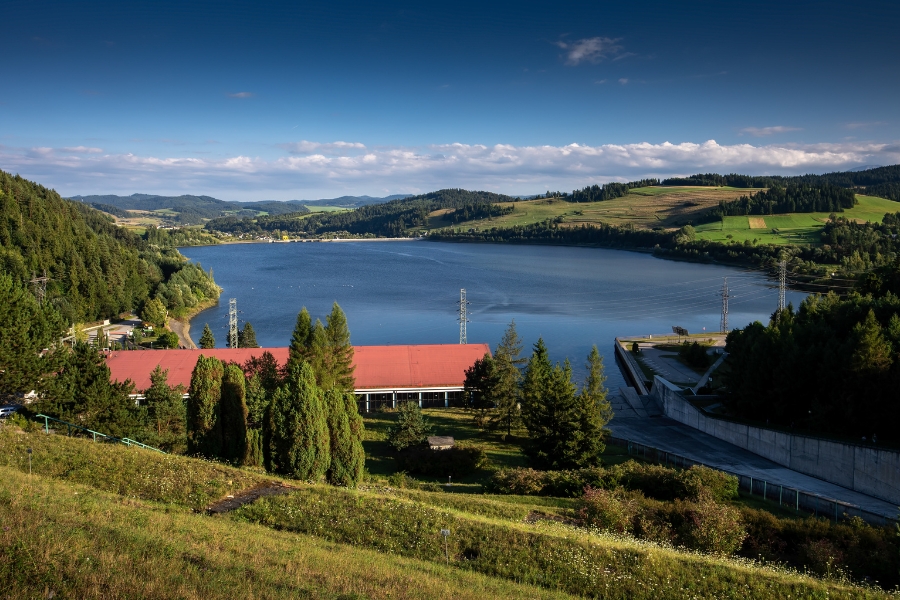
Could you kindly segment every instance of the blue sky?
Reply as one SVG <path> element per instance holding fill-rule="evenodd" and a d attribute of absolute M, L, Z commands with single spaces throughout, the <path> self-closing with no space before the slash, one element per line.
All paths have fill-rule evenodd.
<path fill-rule="evenodd" d="M 403 2 L 60 2 L 5 0 L 2 61 L 7 77 L 0 103 L 0 168 L 38 181 L 68 195 L 102 193 L 203 193 L 230 200 L 305 199 L 351 194 L 416 193 L 450 186 L 524 194 L 641 177 L 706 172 L 801 173 L 900 163 L 900 4 L 888 2 L 614 2 L 421 3 Z"/>

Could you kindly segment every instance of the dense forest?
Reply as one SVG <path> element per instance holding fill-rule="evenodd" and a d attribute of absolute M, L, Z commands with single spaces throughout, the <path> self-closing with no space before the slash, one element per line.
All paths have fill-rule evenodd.
<path fill-rule="evenodd" d="M 792 185 L 823 186 L 827 185 L 850 189 L 860 193 L 900 201 L 900 164 L 858 171 L 836 172 L 819 175 L 811 174 L 799 176 L 753 176 L 734 174 L 723 175 L 715 174 L 698 174 L 684 178 L 671 178 L 663 180 L 661 185 L 668 186 L 729 186 L 739 188 L 759 188 L 784 187 Z"/>
<path fill-rule="evenodd" d="M 501 206 L 497 204 L 485 203 L 470 203 L 447 214 L 446 216 L 451 222 L 455 224 L 472 220 L 499 217 L 513 212 L 516 206 L 512 205 Z"/>
<path fill-rule="evenodd" d="M 20 284 L 25 284 L 36 275 L 47 274 L 46 298 L 67 323 L 81 322 L 114 316 L 122 312 L 140 309 L 147 299 L 159 296 L 174 315 L 182 313 L 206 299 L 218 297 L 219 290 L 210 276 L 197 265 L 191 264 L 169 243 L 159 244 L 150 243 L 135 234 L 112 223 L 111 218 L 84 203 L 65 200 L 54 191 L 19 177 L 0 171 L 0 269 Z"/>
<path fill-rule="evenodd" d="M 488 192 L 475 192 L 459 189 L 446 189 L 379 204 L 366 205 L 350 212 L 336 213 L 316 213 L 303 218 L 298 213 L 281 216 L 264 216 L 254 219 L 220 218 L 209 221 L 205 226 L 207 230 L 235 234 L 257 234 L 279 232 L 313 236 L 326 233 L 345 232 L 358 235 L 367 234 L 378 236 L 394 237 L 408 235 L 407 229 L 425 226 L 430 212 L 445 208 L 457 209 L 473 205 L 480 205 L 516 201 L 516 198 Z"/>
<path fill-rule="evenodd" d="M 719 206 L 709 211 L 708 216 L 717 219 L 724 216 L 767 215 L 801 212 L 842 212 L 846 208 L 852 208 L 857 202 L 854 191 L 829 184 L 814 185 L 804 184 L 789 184 L 784 187 L 778 185 L 751 195 L 743 196 L 733 201 L 721 201 Z"/>
<path fill-rule="evenodd" d="M 758 322 L 730 333 L 727 339 L 728 357 L 724 371 L 728 406 L 738 416 L 795 429 L 838 435 L 898 442 L 900 435 L 895 425 L 900 417 L 897 390 L 900 385 L 900 263 L 874 270 L 860 281 L 857 291 L 842 299 L 835 294 L 808 296 L 796 311 L 790 308 L 775 313 L 767 327 Z"/>

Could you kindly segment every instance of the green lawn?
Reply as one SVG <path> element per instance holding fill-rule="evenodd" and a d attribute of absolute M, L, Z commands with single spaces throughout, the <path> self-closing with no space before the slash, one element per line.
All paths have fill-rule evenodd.
<path fill-rule="evenodd" d="M 820 234 L 831 213 L 797 213 L 781 215 L 755 216 L 738 216 L 726 217 L 720 222 L 703 224 L 696 227 L 699 239 L 723 242 L 733 241 L 742 243 L 746 241 L 768 244 L 817 244 L 820 240 Z M 858 205 L 841 213 L 840 216 L 863 222 L 881 222 L 885 213 L 900 211 L 900 203 L 881 198 L 857 195 Z M 750 228 L 751 219 L 759 224 L 765 223 L 765 228 Z"/>

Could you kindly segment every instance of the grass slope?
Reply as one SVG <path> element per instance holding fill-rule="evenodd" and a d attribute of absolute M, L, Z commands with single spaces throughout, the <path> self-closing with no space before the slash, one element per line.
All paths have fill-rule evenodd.
<path fill-rule="evenodd" d="M 554 198 L 523 201 L 512 203 L 500 203 L 501 206 L 515 206 L 514 212 L 501 217 L 453 224 L 444 216 L 448 210 L 435 211 L 429 217 L 429 229 L 452 227 L 481 229 L 495 227 L 508 227 L 526 225 L 560 217 L 570 226 L 601 222 L 616 225 L 632 224 L 638 229 L 651 229 L 655 227 L 674 228 L 696 219 L 709 208 L 715 206 L 722 200 L 734 200 L 752 190 L 723 187 L 648 187 L 631 190 L 626 196 L 601 202 L 573 203 Z"/>
<path fill-rule="evenodd" d="M 593 533 L 563 524 L 569 502 L 528 497 L 496 497 L 374 487 L 352 490 L 293 482 L 298 490 L 288 495 L 263 499 L 224 518 L 207 517 L 193 512 L 226 495 L 271 479 L 261 474 L 185 457 L 167 456 L 136 449 L 4 427 L 0 429 L 0 525 L 0 598 L 46 597 L 51 590 L 59 597 L 140 597 L 159 598 L 258 597 L 433 598 L 528 597 L 683 598 L 885 598 L 886 593 L 731 559 L 687 553 L 615 536 Z M 440 531 L 450 529 L 448 566 Z M 27 448 L 33 448 L 33 476 L 27 476 Z"/>

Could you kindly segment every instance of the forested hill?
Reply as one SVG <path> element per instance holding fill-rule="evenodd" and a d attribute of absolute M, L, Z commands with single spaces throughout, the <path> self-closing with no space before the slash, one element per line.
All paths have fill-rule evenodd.
<path fill-rule="evenodd" d="M 124 216 L 121 211 L 164 211 L 158 215 L 181 225 L 202 223 L 209 219 L 231 214 L 242 216 L 255 216 L 260 213 L 279 214 L 309 212 L 300 201 L 288 201 L 236 202 L 220 200 L 209 196 L 184 195 L 178 196 L 164 196 L 144 194 L 134 194 L 130 196 L 105 195 L 75 196 L 70 199 L 86 203 L 117 216 Z"/>
<path fill-rule="evenodd" d="M 671 178 L 663 180 L 662 185 L 667 186 L 728 186 L 742 188 L 761 188 L 784 187 L 791 185 L 820 186 L 828 185 L 850 189 L 869 195 L 900 201 L 900 164 L 857 171 L 836 172 L 819 175 L 811 174 L 796 176 L 754 176 L 735 174 L 722 175 L 710 173 L 693 175 L 685 178 Z"/>
<path fill-rule="evenodd" d="M 300 215 L 266 216 L 239 219 L 231 217 L 210 220 L 205 226 L 208 230 L 236 234 L 255 234 L 278 231 L 292 234 L 314 235 L 337 232 L 346 232 L 359 235 L 366 234 L 390 237 L 408 235 L 407 229 L 426 226 L 429 213 L 436 210 L 470 208 L 504 202 L 514 202 L 517 198 L 489 192 L 454 189 L 445 189 L 438 191 L 377 204 L 367 205 L 351 211 L 340 213 L 317 213 L 304 218 Z"/>
<path fill-rule="evenodd" d="M 190 263 L 173 247 L 162 247 L 148 242 L 131 232 L 113 224 L 108 216 L 83 203 L 63 199 L 55 191 L 0 170 L 0 268 L 20 284 L 26 284 L 35 274 L 48 275 L 47 298 L 68 324 L 110 317 L 129 310 L 138 310 L 148 298 L 159 297 L 174 316 L 185 312 L 205 300 L 218 297 L 219 290 L 210 276 L 198 266 Z"/>

